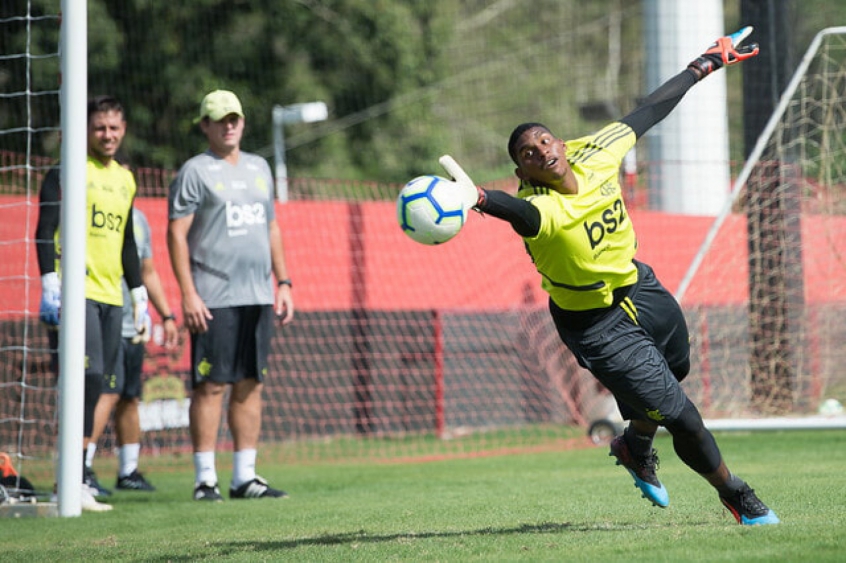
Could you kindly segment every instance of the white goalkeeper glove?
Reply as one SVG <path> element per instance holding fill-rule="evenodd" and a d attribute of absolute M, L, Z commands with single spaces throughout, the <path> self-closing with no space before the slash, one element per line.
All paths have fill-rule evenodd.
<path fill-rule="evenodd" d="M 137 332 L 135 336 L 132 337 L 131 342 L 134 344 L 143 343 L 147 343 L 151 339 L 152 329 L 152 321 L 150 316 L 148 312 L 145 312 L 142 320 L 144 327 L 143 331 Z M 137 324 L 136 329 L 137 331 Z"/>
<path fill-rule="evenodd" d="M 151 321 L 148 309 L 148 294 L 146 289 L 143 285 L 130 290 L 133 309 L 133 320 L 137 335 L 133 339 L 133 343 L 149 341 L 151 330 Z"/>
<path fill-rule="evenodd" d="M 56 272 L 51 272 L 41 276 L 42 288 L 42 293 L 39 311 L 39 318 L 41 322 L 53 327 L 57 327 L 60 323 L 61 295 L 60 281 Z"/>
<path fill-rule="evenodd" d="M 483 192 L 475 184 L 458 163 L 449 155 L 443 155 L 439 160 L 439 162 L 449 175 L 458 190 L 460 190 L 460 194 L 464 211 L 466 212 L 476 207 L 483 198 Z"/>

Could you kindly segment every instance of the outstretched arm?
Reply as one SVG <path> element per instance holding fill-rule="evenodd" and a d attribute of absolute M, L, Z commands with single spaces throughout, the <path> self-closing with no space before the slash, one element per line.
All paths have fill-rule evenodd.
<path fill-rule="evenodd" d="M 501 191 L 488 191 L 476 186 L 458 163 L 450 155 L 444 155 L 438 160 L 456 184 L 456 189 L 461 190 L 465 210 L 476 209 L 498 218 L 509 222 L 514 230 L 522 237 L 531 237 L 537 235 L 540 229 L 540 213 L 536 207 L 529 202 Z"/>
<path fill-rule="evenodd" d="M 701 55 L 689 64 L 685 70 L 668 80 L 648 96 L 644 102 L 620 121 L 630 126 L 639 138 L 653 126 L 665 118 L 675 107 L 691 87 L 711 73 L 725 65 L 731 65 L 754 56 L 758 54 L 758 45 L 739 46 L 741 42 L 752 32 L 752 26 L 747 26 L 731 35 L 720 38 Z"/>

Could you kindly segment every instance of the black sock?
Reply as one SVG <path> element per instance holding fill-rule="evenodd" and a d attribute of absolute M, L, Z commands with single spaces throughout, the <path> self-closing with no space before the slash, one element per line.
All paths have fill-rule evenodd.
<path fill-rule="evenodd" d="M 630 425 L 625 430 L 624 435 L 627 444 L 631 452 L 634 457 L 644 457 L 651 454 L 654 435 L 652 434 L 640 434 Z"/>

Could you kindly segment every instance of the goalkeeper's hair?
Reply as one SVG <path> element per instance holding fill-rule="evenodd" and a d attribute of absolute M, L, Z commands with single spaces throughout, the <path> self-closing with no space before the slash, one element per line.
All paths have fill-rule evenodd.
<path fill-rule="evenodd" d="M 507 147 L 509 155 L 514 163 L 519 165 L 515 148 L 515 146 L 518 140 L 523 133 L 530 129 L 539 128 L 543 129 L 552 134 L 552 132 L 548 127 L 541 123 L 535 122 L 527 122 L 519 125 L 513 130 L 509 138 Z"/>
<path fill-rule="evenodd" d="M 125 111 L 120 101 L 113 96 L 105 95 L 99 95 L 89 100 L 87 110 L 88 118 L 89 120 L 94 113 L 115 111 L 125 116 Z"/>

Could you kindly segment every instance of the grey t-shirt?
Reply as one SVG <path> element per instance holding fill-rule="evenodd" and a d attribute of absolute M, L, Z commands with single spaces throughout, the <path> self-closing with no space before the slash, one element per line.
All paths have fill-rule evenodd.
<path fill-rule="evenodd" d="M 194 218 L 187 237 L 190 255 L 192 276 L 198 293 L 209 308 L 273 304 L 272 271 L 268 224 L 275 219 L 275 214 L 272 176 L 267 162 L 257 155 L 241 152 L 236 166 L 208 151 L 189 159 L 181 168 L 169 191 L 169 219 L 177 219 L 193 214 Z"/>
<path fill-rule="evenodd" d="M 152 250 L 151 231 L 146 217 L 143 212 L 133 206 L 133 215 L 134 233 L 139 257 L 140 261 L 152 257 Z M 122 282 L 123 292 L 123 301 L 124 305 L 123 310 L 122 336 L 125 338 L 133 338 L 136 334 L 136 330 L 134 326 L 134 315 L 131 297 L 125 278 Z"/>

